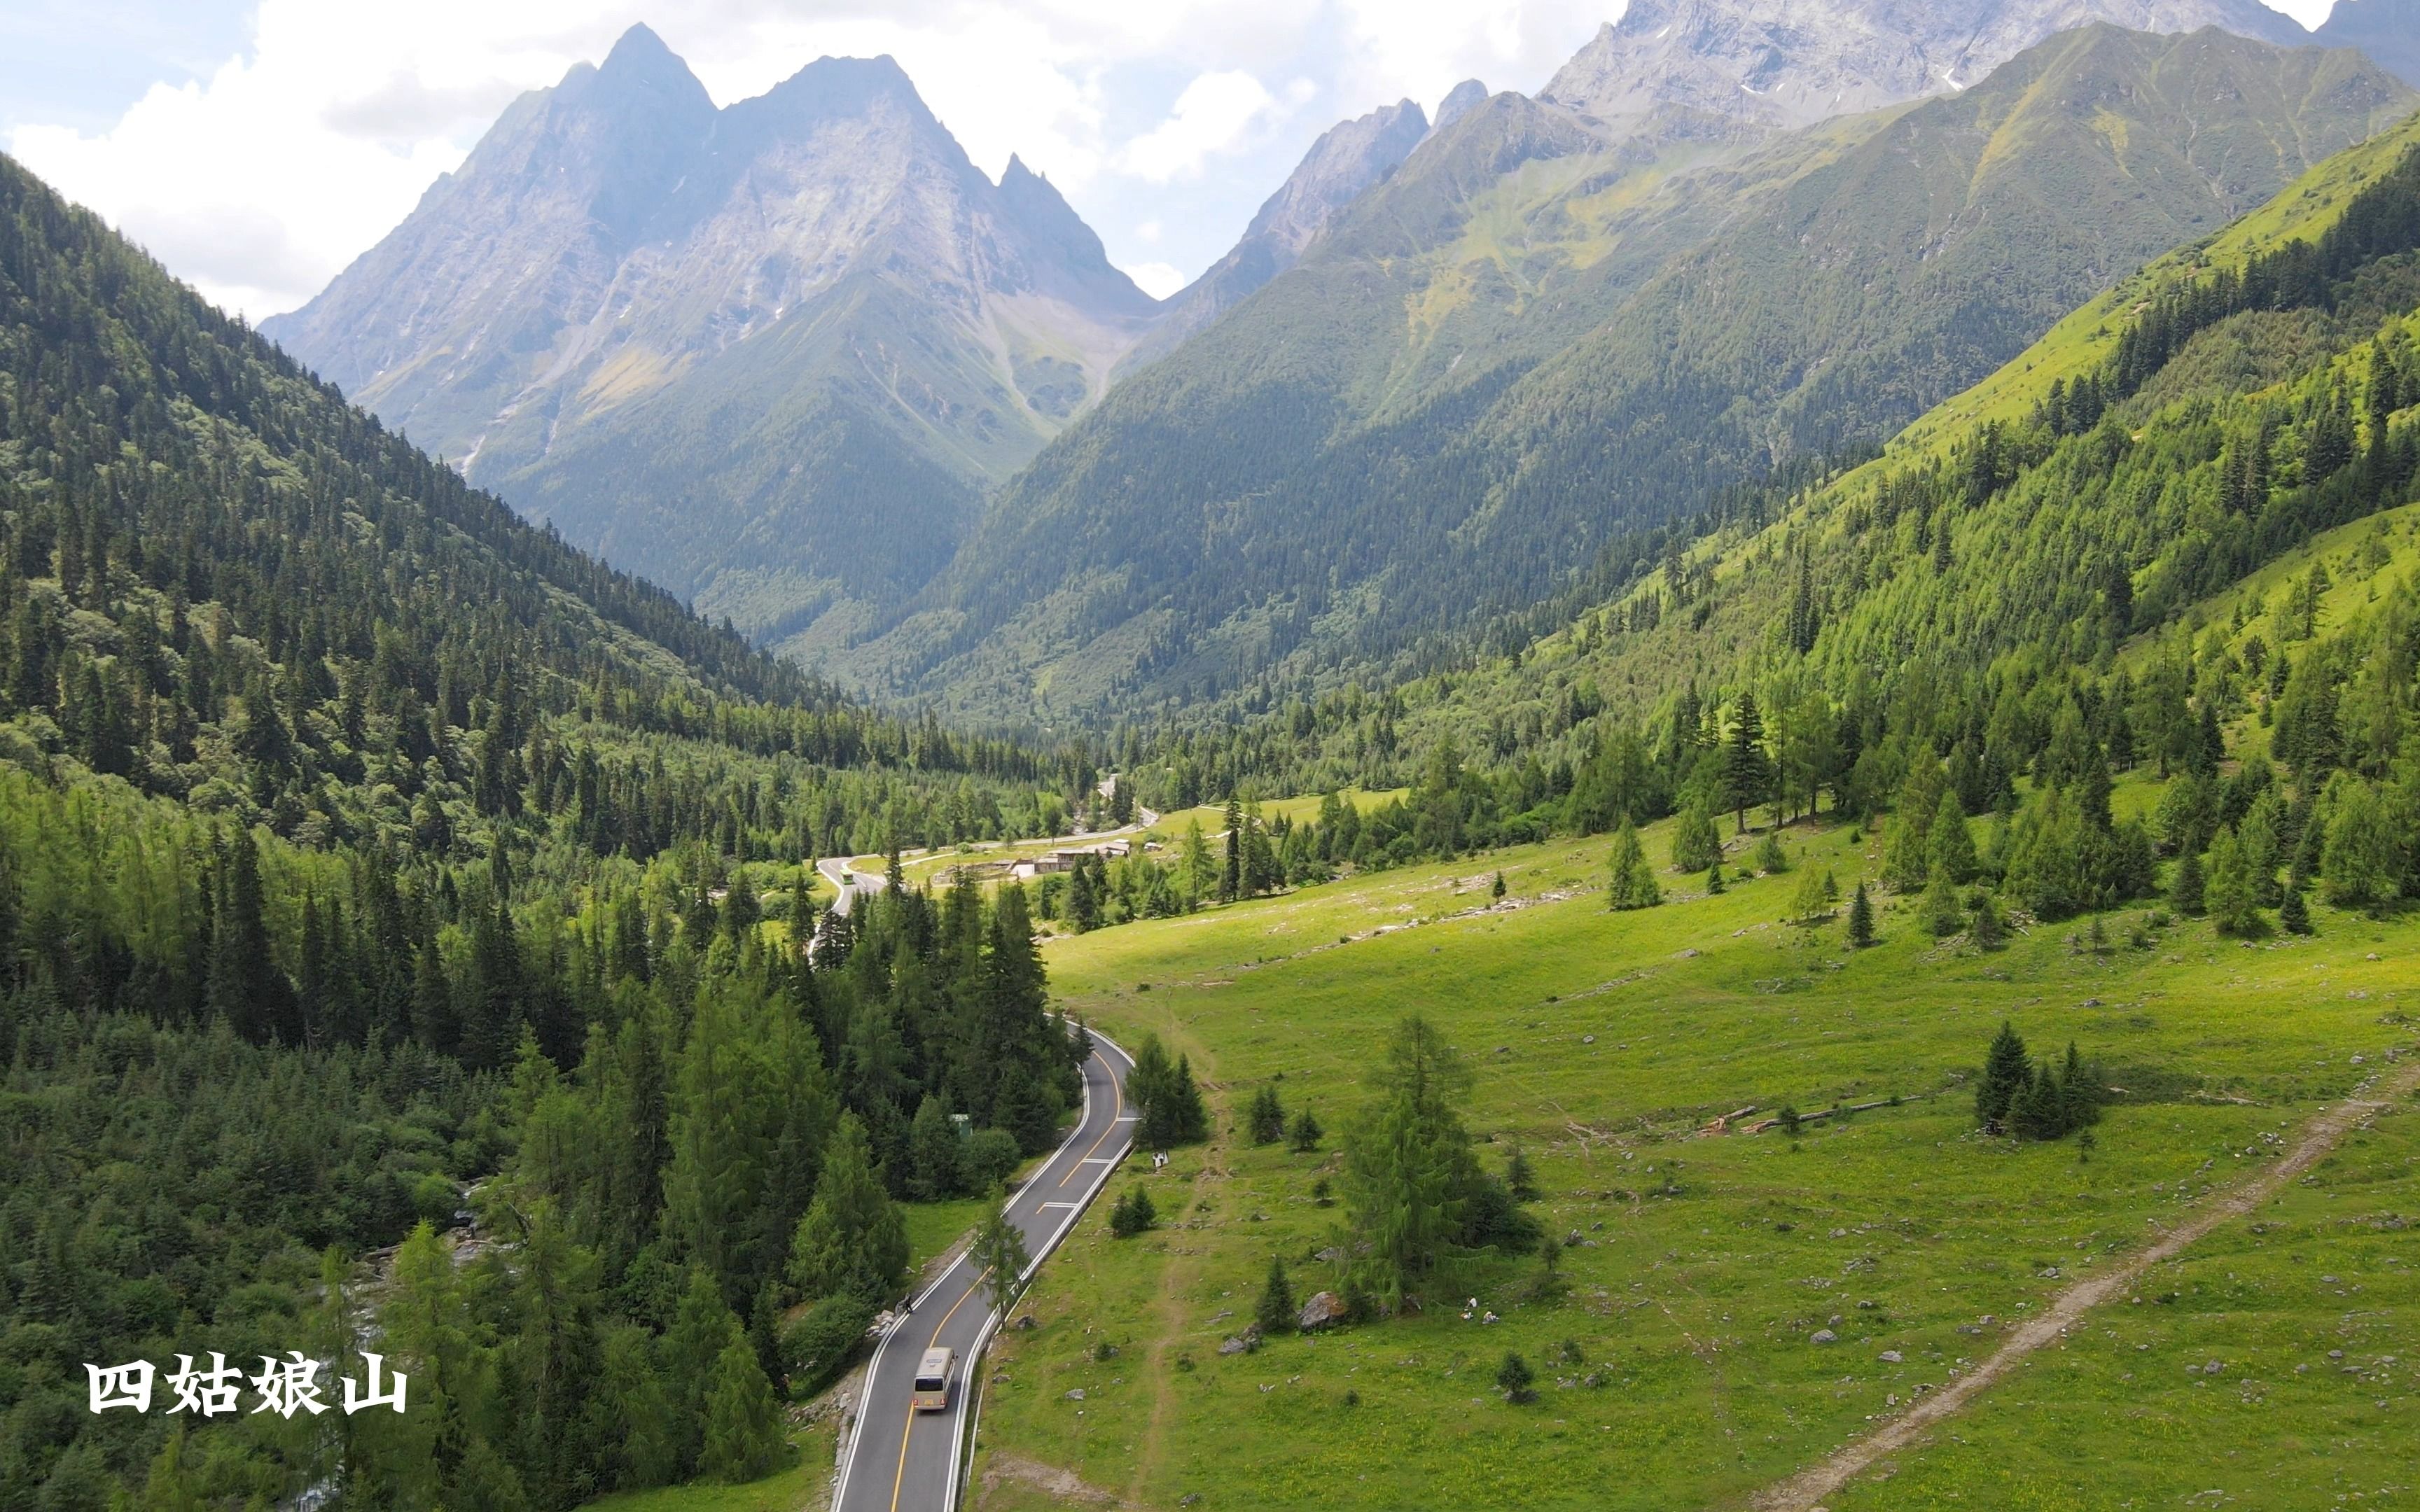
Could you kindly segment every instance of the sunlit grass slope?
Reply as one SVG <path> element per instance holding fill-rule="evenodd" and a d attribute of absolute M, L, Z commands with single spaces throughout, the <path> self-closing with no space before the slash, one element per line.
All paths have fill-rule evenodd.
<path fill-rule="evenodd" d="M 1737 883 L 1717 898 L 1668 872 L 1663 907 L 1616 916 L 1596 894 L 1606 843 L 1566 841 L 1359 879 L 1181 919 L 1135 924 L 1053 943 L 1049 969 L 1067 1004 L 1121 1039 L 1154 1031 L 1187 1052 L 1208 1083 L 1222 1134 L 1155 1176 L 1138 1163 L 1117 1183 L 1148 1186 L 1166 1223 L 1140 1240 L 1111 1240 L 1103 1211 L 1089 1216 L 1033 1292 L 1034 1329 L 1001 1335 L 983 1413 L 983 1454 L 1056 1468 L 1141 1504 L 1235 1507 L 1668 1506 L 1730 1504 L 1846 1442 L 1872 1417 L 1988 1352 L 1998 1320 L 2018 1316 L 2268 1157 L 2271 1142 L 2412 1041 L 2420 925 L 2320 911 L 2315 941 L 2223 942 L 2198 921 L 2133 934 L 2146 911 L 2109 916 L 2107 950 L 2091 949 L 2087 920 L 2030 932 L 1991 956 L 1936 946 L 1908 914 L 1884 908 L 1880 946 L 1852 953 L 1838 923 L 1812 932 L 1783 924 L 1796 874 Z M 1478 1069 L 1471 1121 L 1490 1163 L 1519 1143 L 1539 1165 L 1548 1229 L 1579 1238 L 1563 1261 L 1564 1294 L 1539 1294 L 1536 1258 L 1475 1259 L 1437 1283 L 1421 1315 L 1222 1357 L 1218 1344 L 1244 1326 L 1272 1255 L 1287 1260 L 1299 1296 L 1334 1279 L 1312 1254 L 1335 1242 L 1341 1211 L 1313 1203 L 1367 1065 L 1398 1014 L 1435 1018 Z M 2004 1018 L 2043 1052 L 2075 1041 L 2131 1094 L 2104 1121 L 2088 1162 L 2074 1142 L 2018 1147 L 1976 1136 L 1965 1079 Z M 1993 1471 L 2048 1489 L 2076 1471 L 2076 1443 L 2001 1401 L 2038 1390 L 2024 1378 L 1982 1399 L 1978 1423 L 2018 1412 L 1993 1441 Z M 2274 1424 L 2366 1465 L 2402 1452 L 2397 1414 L 2344 1416 L 2332 1398 L 2280 1393 Z M 2166 1500 L 2206 1487 L 2211 1431 L 2133 1439 L 2128 1482 Z M 1318 1155 L 1248 1146 L 1233 1124 L 1262 1084 L 1318 1114 L 1332 1136 Z M 1742 1107 L 1821 1109 L 1895 1097 L 1899 1104 L 1808 1125 L 1803 1136 L 1697 1134 L 1708 1119 Z M 1793 866 L 1831 868 L 1846 890 L 1875 863 L 1872 838 L 1841 828 L 1792 832 Z M 2344 1298 L 2271 1293 L 2269 1332 L 2335 1328 Z M 2164 1378 L 2207 1344 L 2198 1304 L 2159 1312 Z M 2338 1215 L 2420 1200 L 2412 1169 L 2376 1167 Z M 1515 1409 L 1492 1385 L 1508 1348 L 1539 1368 L 1543 1401 Z M 1047 1504 L 1016 1477 L 994 1476 L 985 1505 Z M 2273 1504 L 2330 1504 L 2316 1486 L 2269 1488 Z M 2214 1287 L 2226 1273 L 2193 1253 L 2178 1271 Z M 1511 895 L 1491 908 L 1488 885 L 1500 865 Z M 1502 1320 L 1464 1321 L 1466 1296 Z M 2210 1253 L 2249 1242 L 2223 1228 Z M 2121 810 L 2153 795 L 2124 784 Z"/>

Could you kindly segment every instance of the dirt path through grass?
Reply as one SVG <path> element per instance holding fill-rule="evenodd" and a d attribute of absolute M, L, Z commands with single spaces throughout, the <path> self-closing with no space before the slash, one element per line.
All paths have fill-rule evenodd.
<path fill-rule="evenodd" d="M 1957 1413 L 2033 1352 L 2055 1341 L 2092 1308 L 2133 1288 L 2150 1268 L 2173 1257 L 2227 1221 L 2249 1214 L 2335 1149 L 2347 1134 L 2396 1100 L 2420 1088 L 2420 1060 L 2364 1086 L 2310 1122 L 2289 1152 L 2267 1171 L 2228 1191 L 2107 1273 L 2079 1282 L 2060 1293 L 2041 1315 L 2023 1321 L 1982 1365 L 1819 1463 L 1761 1494 L 1752 1504 L 1762 1512 L 1816 1512 L 1824 1499 L 1889 1455 L 1908 1448 L 1928 1429 Z"/>

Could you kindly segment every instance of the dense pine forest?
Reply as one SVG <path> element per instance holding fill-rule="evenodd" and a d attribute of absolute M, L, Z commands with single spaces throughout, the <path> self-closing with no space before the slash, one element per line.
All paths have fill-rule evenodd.
<path fill-rule="evenodd" d="M 1022 900 L 905 893 L 818 920 L 809 879 L 816 856 L 1052 830 L 1094 780 L 1089 759 L 869 712 L 518 518 L 367 417 L 5 159 L 0 163 L 0 1507 L 195 1506 L 341 1492 L 359 1506 L 565 1507 L 606 1488 L 756 1471 L 782 1447 L 774 1392 L 816 1374 L 904 1277 L 895 1198 L 975 1193 L 1049 1140 L 1076 1094 L 1081 1039 L 1049 1018 Z M 349 1364 L 369 1322 L 419 1371 L 408 1424 L 87 1413 L 84 1365 L 217 1350 L 241 1365 L 297 1348 Z M 449 1256 L 436 1234 L 451 1227 L 479 1240 Z"/>

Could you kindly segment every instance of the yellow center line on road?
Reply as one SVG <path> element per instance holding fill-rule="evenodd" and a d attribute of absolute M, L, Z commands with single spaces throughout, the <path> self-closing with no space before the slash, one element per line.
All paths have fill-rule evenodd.
<path fill-rule="evenodd" d="M 911 1382 L 911 1400 L 903 1429 L 900 1454 L 891 1505 L 892 1512 L 897 1512 L 904 1481 L 905 1465 L 913 1427 L 918 1414 L 914 1405 Z M 982 1288 L 985 1280 L 991 1273 L 987 1267 L 974 1280 L 936 1325 L 926 1347 L 931 1348 L 937 1345 L 939 1335 L 965 1301 Z"/>
<path fill-rule="evenodd" d="M 1072 1165 L 1058 1185 L 1063 1188 L 1091 1159 L 1104 1142 L 1116 1131 L 1123 1107 L 1122 1088 L 1112 1067 L 1096 1049 L 1094 1055 L 1110 1073 L 1113 1095 L 1113 1116 L 1104 1133 L 1083 1157 Z"/>

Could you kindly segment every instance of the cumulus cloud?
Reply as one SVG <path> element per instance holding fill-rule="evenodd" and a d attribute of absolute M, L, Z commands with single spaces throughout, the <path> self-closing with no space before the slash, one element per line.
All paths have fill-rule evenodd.
<path fill-rule="evenodd" d="M 1144 262 L 1124 266 L 1123 270 L 1138 286 L 1155 299 L 1164 300 L 1184 287 L 1190 281 L 1180 270 L 1165 262 Z"/>
<path fill-rule="evenodd" d="M 1278 100 L 1251 74 L 1238 69 L 1201 73 L 1180 93 L 1165 121 L 1129 142 L 1120 155 L 1120 165 L 1149 182 L 1163 184 L 1177 177 L 1198 175 L 1212 154 L 1235 147 L 1260 120 L 1280 109 Z"/>

